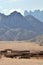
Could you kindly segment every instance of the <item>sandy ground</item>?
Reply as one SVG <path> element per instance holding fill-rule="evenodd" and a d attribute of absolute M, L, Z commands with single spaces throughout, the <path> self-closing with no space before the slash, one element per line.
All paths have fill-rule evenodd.
<path fill-rule="evenodd" d="M 2 58 L 4 59 L 0 59 L 0 65 L 43 65 L 43 60 L 41 59 L 14 59 Z"/>
<path fill-rule="evenodd" d="M 0 44 L 0 50 L 6 49 L 10 49 L 19 50 L 33 50 L 40 51 L 41 50 L 42 51 L 43 50 L 43 46 L 39 46 L 39 45 L 33 42 L 31 43 L 32 42 L 27 42 L 21 41 L 23 42 L 15 41 L 11 42 L 13 41 L 8 42 L 10 41 L 1 41 Z"/>
<path fill-rule="evenodd" d="M 32 42 L 27 42 L 21 41 L 23 42 L 15 41 L 11 42 L 13 41 L 8 42 L 10 41 L 1 41 L 0 44 L 0 50 L 8 49 L 21 50 L 29 50 L 42 51 L 43 50 L 43 46 L 39 46 L 39 45 L 33 42 L 31 43 Z M 14 59 L 8 58 L 3 57 L 3 58 L 0 59 L 0 65 L 43 65 L 43 59 L 16 59 L 12 58 Z"/>

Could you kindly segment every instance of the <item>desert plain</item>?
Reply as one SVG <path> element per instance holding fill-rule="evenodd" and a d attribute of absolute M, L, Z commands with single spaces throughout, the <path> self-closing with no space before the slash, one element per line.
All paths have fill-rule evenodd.
<path fill-rule="evenodd" d="M 38 44 L 34 42 L 22 41 L 0 41 L 0 50 L 8 49 L 19 50 L 19 51 L 24 50 L 28 50 L 33 51 L 31 50 L 38 51 L 43 51 L 43 46 L 41 46 Z M 20 59 L 16 58 L 18 59 L 12 58 L 14 59 L 2 57 L 0 60 L 0 65 L 43 65 L 43 59 L 42 58 L 38 59 L 37 58 L 25 59 Z"/>

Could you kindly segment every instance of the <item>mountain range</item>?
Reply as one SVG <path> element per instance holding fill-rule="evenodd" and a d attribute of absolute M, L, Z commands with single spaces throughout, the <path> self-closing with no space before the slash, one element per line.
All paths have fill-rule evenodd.
<path fill-rule="evenodd" d="M 43 34 L 38 36 L 37 36 L 34 38 L 28 41 L 39 43 L 37 44 L 40 44 L 42 47 L 43 45 Z"/>
<path fill-rule="evenodd" d="M 38 10 L 31 11 L 30 9 L 29 13 L 26 9 L 24 12 L 24 16 L 31 15 L 33 16 L 42 22 L 43 22 L 43 9 L 42 11 Z"/>
<path fill-rule="evenodd" d="M 20 13 L 16 11 L 13 12 L 9 15 L 5 15 L 1 13 L 0 14 L 0 41 L 12 41 L 16 40 L 20 41 L 25 40 L 29 40 L 33 38 L 42 34 L 43 34 L 43 22 L 42 22 L 33 16 L 31 15 L 24 16 Z"/>

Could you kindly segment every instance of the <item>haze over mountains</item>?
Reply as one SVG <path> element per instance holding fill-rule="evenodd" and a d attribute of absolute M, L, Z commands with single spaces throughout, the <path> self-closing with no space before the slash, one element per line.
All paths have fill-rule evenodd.
<path fill-rule="evenodd" d="M 20 13 L 16 11 L 13 12 L 9 15 L 7 16 L 3 14 L 0 13 L 0 41 L 12 41 L 16 40 L 20 41 L 25 40 L 29 40 L 39 35 L 43 34 L 43 22 L 40 21 L 33 16 L 31 15 L 24 16 Z"/>
<path fill-rule="evenodd" d="M 35 42 L 41 45 L 43 45 L 43 35 L 39 35 L 41 36 L 37 36 L 29 41 L 34 42 Z"/>
<path fill-rule="evenodd" d="M 43 9 L 42 11 L 38 10 L 30 11 L 28 12 L 26 9 L 24 13 L 25 16 L 30 15 L 31 15 L 43 22 Z"/>

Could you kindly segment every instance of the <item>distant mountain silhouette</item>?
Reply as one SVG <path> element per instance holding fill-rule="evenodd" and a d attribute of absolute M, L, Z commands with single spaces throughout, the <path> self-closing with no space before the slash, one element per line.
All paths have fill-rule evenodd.
<path fill-rule="evenodd" d="M 35 12 L 29 11 L 29 13 L 26 9 L 24 13 L 25 16 L 30 15 L 31 15 L 43 22 L 43 9 L 42 11 L 38 10 L 33 11 Z"/>
<path fill-rule="evenodd" d="M 0 41 L 12 41 L 16 40 L 20 41 L 25 40 L 29 40 L 38 35 L 39 35 L 43 34 L 43 23 L 41 22 L 37 19 L 31 15 L 25 16 L 24 16 L 20 13 L 16 11 L 12 12 L 11 14 L 7 16 L 5 15 L 0 13 Z"/>

